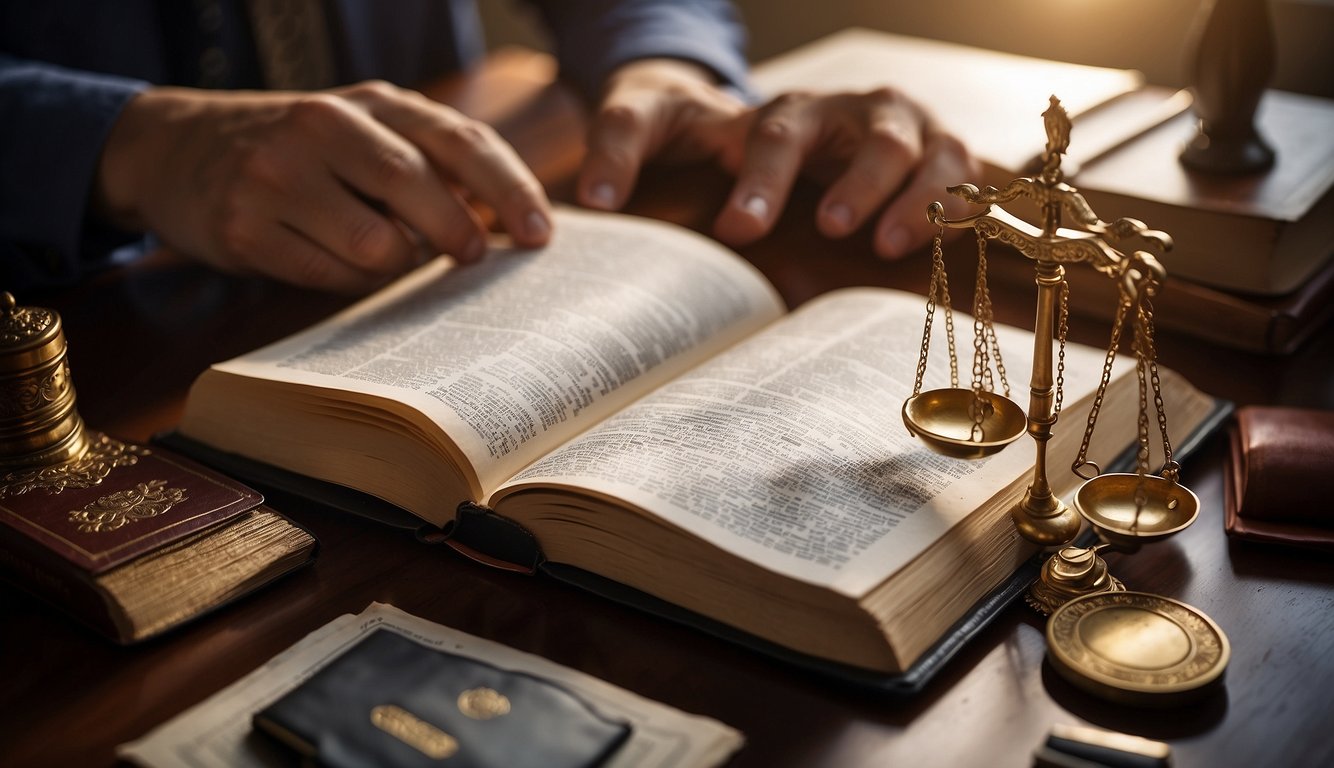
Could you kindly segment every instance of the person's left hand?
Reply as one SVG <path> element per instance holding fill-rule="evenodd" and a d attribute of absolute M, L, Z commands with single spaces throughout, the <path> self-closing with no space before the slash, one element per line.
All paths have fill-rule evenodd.
<path fill-rule="evenodd" d="M 946 187 L 979 178 L 981 168 L 960 140 L 939 125 L 920 105 L 894 89 L 883 88 L 863 93 L 787 93 L 753 109 L 717 87 L 706 69 L 670 60 L 644 60 L 625 65 L 612 76 L 589 136 L 589 151 L 578 184 L 579 200 L 587 206 L 610 210 L 622 207 L 644 162 L 653 157 L 686 161 L 715 159 L 737 179 L 713 230 L 722 241 L 740 246 L 768 235 L 782 211 L 799 173 L 827 187 L 816 213 L 817 228 L 829 238 L 845 237 L 874 219 L 873 248 L 882 258 L 898 258 L 928 243 L 935 230 L 925 216 L 930 201 L 941 200 L 949 216 L 964 214 L 964 203 L 944 193 Z"/>

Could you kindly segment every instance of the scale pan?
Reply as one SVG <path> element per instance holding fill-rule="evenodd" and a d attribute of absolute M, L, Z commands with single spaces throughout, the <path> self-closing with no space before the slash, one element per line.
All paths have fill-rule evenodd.
<path fill-rule="evenodd" d="M 982 393 L 980 397 L 987 412 L 981 423 L 981 434 L 974 440 L 972 411 L 977 395 L 970 389 L 953 388 L 932 390 L 911 397 L 904 404 L 902 411 L 905 426 L 935 452 L 957 458 L 976 459 L 994 454 L 1024 434 L 1027 424 L 1026 414 L 1013 401 L 994 393 Z"/>
<path fill-rule="evenodd" d="M 1076 511 L 1094 527 L 1108 543 L 1132 547 L 1168 537 L 1189 526 L 1195 519 L 1199 510 L 1199 501 L 1194 493 L 1180 484 L 1157 475 L 1147 475 L 1143 479 L 1146 502 L 1140 511 L 1136 527 L 1136 491 L 1140 478 L 1134 473 L 1108 473 L 1088 480 L 1074 493 L 1073 504 Z"/>

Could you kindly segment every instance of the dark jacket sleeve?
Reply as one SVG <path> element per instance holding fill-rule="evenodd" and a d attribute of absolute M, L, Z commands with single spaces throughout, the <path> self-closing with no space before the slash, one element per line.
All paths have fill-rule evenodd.
<path fill-rule="evenodd" d="M 730 86 L 743 95 L 749 95 L 745 54 L 746 33 L 736 10 L 729 2 L 717 0 L 544 0 L 536 3 L 553 35 L 562 75 L 592 101 L 598 99 L 606 78 L 615 68 L 632 60 L 655 57 L 677 58 L 694 62 L 711 69 L 724 85 Z"/>
<path fill-rule="evenodd" d="M 134 79 L 83 72 L 0 54 L 0 189 L 0 277 L 6 288 L 20 289 L 35 285 L 69 282 L 82 273 L 81 253 L 104 253 L 126 236 L 87 224 L 87 208 L 103 143 L 125 104 L 148 84 Z"/>

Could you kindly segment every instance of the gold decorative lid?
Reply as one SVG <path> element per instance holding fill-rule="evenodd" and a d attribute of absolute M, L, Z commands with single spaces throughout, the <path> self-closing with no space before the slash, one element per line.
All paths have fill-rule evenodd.
<path fill-rule="evenodd" d="M 87 446 L 82 422 L 75 408 L 75 394 L 66 357 L 67 348 L 58 313 L 44 308 L 19 307 L 11 293 L 3 292 L 0 296 L 0 471 L 62 463 L 83 454 Z"/>
<path fill-rule="evenodd" d="M 7 291 L 0 293 L 0 372 L 19 371 L 41 363 L 63 354 L 65 345 L 58 314 L 48 309 L 17 306 L 14 296 Z"/>
<path fill-rule="evenodd" d="M 1054 669 L 1072 684 L 1099 697 L 1120 703 L 1142 706 L 1173 706 L 1200 698 L 1220 686 L 1230 657 L 1230 645 L 1224 633 L 1208 616 L 1189 605 L 1157 595 L 1128 591 L 1093 594 L 1070 600 L 1051 614 L 1046 629 L 1048 656 Z"/>

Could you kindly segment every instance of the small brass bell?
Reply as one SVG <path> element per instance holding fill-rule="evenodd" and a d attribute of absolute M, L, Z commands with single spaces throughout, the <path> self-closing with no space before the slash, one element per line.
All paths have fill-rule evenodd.
<path fill-rule="evenodd" d="M 14 297 L 6 291 L 0 294 L 0 471 L 58 465 L 82 456 L 88 448 L 83 422 L 75 408 L 75 395 L 67 359 L 67 346 L 59 315 L 52 310 L 17 306 Z"/>

